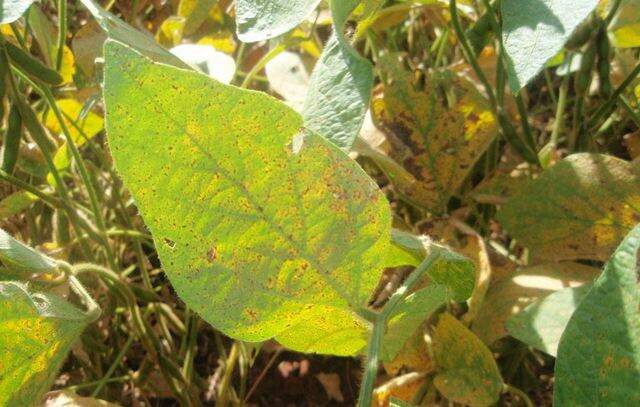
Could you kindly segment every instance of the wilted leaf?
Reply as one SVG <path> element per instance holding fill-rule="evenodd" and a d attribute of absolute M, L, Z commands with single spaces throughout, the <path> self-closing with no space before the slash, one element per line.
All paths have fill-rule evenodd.
<path fill-rule="evenodd" d="M 350 14 L 359 1 L 355 0 L 331 0 L 330 4 L 333 18 L 333 32 L 313 70 L 303 112 L 305 126 L 323 136 L 345 150 L 349 150 L 354 142 L 361 128 L 369 105 L 373 83 L 373 69 L 371 63 L 366 59 L 360 56 L 343 35 L 345 25 Z"/>
<path fill-rule="evenodd" d="M 507 322 L 506 327 L 509 334 L 523 342 L 555 357 L 560 339 L 573 313 L 591 287 L 591 283 L 576 287 L 569 287 L 555 292 L 528 305 L 525 309 L 511 317 Z"/>
<path fill-rule="evenodd" d="M 236 6 L 236 18 L 238 38 L 244 42 L 256 42 L 276 37 L 291 30 L 303 21 L 317 6 L 320 0 L 238 0 Z"/>
<path fill-rule="evenodd" d="M 24 244 L 15 239 L 2 229 L 0 229 L 0 260 L 6 265 L 18 269 L 35 273 L 42 273 L 54 271 L 58 267 L 56 261 Z"/>
<path fill-rule="evenodd" d="M 390 165 L 379 162 L 400 193 L 411 202 L 437 212 L 443 211 L 450 197 L 456 193 L 475 164 L 497 134 L 497 125 L 487 102 L 469 81 L 452 73 L 431 74 L 426 80 L 425 90 L 417 89 L 411 74 L 402 67 L 396 53 L 385 57 L 380 63 L 384 69 L 385 85 L 383 98 L 373 101 L 373 112 L 377 122 L 386 132 L 392 147 L 391 156 L 407 170 L 404 174 L 398 171 L 393 173 Z M 439 91 L 440 86 L 451 96 L 444 101 Z"/>
<path fill-rule="evenodd" d="M 441 393 L 451 401 L 471 406 L 489 406 L 497 402 L 502 391 L 503 385 L 501 376 L 492 354 L 482 341 L 478 338 L 459 321 L 449 314 L 442 314 L 434 332 L 434 354 L 439 372 L 434 379 L 435 386 Z"/>
<path fill-rule="evenodd" d="M 512 276 L 492 284 L 487 293 L 482 306 L 472 324 L 472 329 L 476 335 L 488 345 L 507 335 L 506 326 L 507 320 L 538 299 L 545 297 L 557 291 L 567 287 L 578 287 L 593 280 L 599 271 L 595 268 L 571 262 L 555 263 L 524 268 L 519 270 Z"/>
<path fill-rule="evenodd" d="M 321 348 L 322 342 L 305 351 L 352 354 L 355 346 L 348 341 L 339 343 L 332 328 L 358 327 L 364 324 L 353 312 L 366 305 L 385 264 L 390 243 L 391 219 L 389 205 L 375 183 L 345 154 L 315 134 L 299 134 L 303 121 L 294 111 L 267 95 L 226 86 L 199 74 L 153 63 L 120 43 L 107 42 L 105 96 L 109 144 L 117 167 L 155 238 L 157 248 L 165 270 L 182 299 L 214 326 L 230 336 L 249 341 L 261 341 L 275 336 L 286 346 L 301 349 L 287 341 L 323 333 L 332 347 Z M 339 325 L 343 316 L 347 327 Z M 314 324 L 300 323 L 312 319 Z"/>
<path fill-rule="evenodd" d="M 596 7 L 598 0 L 502 0 L 503 40 L 508 57 L 509 82 L 512 91 L 518 92 L 532 80 L 545 65 L 547 61 L 559 52 L 576 28 Z"/>
<path fill-rule="evenodd" d="M 0 24 L 5 24 L 13 22 L 22 16 L 22 15 L 29 7 L 35 0 L 0 0 Z"/>
<path fill-rule="evenodd" d="M 541 174 L 539 178 L 531 182 L 510 199 L 499 211 L 498 218 L 510 234 L 522 244 L 531 250 L 533 257 L 540 259 L 559 260 L 584 259 L 604 260 L 632 227 L 640 221 L 640 166 L 625 161 L 611 156 L 584 153 L 571 155 Z"/>
<path fill-rule="evenodd" d="M 72 47 L 76 62 L 77 67 L 89 78 L 93 78 L 95 71 L 95 63 L 96 59 L 102 56 L 102 47 L 107 37 L 99 25 L 96 21 L 90 21 L 79 29 L 74 36 L 72 42 Z"/>
<path fill-rule="evenodd" d="M 374 405 L 378 407 L 390 406 L 390 400 L 393 399 L 405 401 L 411 400 L 426 380 L 426 375 L 423 373 L 411 372 L 395 378 L 374 389 Z"/>
<path fill-rule="evenodd" d="M 560 341 L 555 370 L 554 405 L 640 405 L 640 393 L 638 389 L 640 381 L 640 292 L 638 288 L 640 236 L 640 226 L 636 226 L 625 238 L 606 265 L 603 272 L 597 279 L 572 316 Z"/>
<path fill-rule="evenodd" d="M 50 387 L 72 344 L 82 332 L 86 324 L 86 316 L 63 299 L 51 294 L 30 292 L 23 284 L 12 282 L 0 282 L 0 355 L 0 405 L 13 406 L 29 406 L 38 404 L 42 396 Z"/>

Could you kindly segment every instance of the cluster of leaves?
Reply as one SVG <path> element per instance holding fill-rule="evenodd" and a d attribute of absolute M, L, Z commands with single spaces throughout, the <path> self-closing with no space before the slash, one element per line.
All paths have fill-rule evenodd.
<path fill-rule="evenodd" d="M 300 353 L 362 357 L 359 405 L 413 405 L 451 403 L 486 407 L 499 401 L 561 405 L 634 404 L 640 392 L 639 266 L 640 230 L 640 74 L 640 3 L 636 0 L 500 0 L 496 1 L 274 0 L 183 0 L 164 5 L 136 1 L 129 7 L 113 4 L 121 19 L 92 0 L 52 5 L 24 0 L 0 0 L 0 110 L 3 128 L 0 213 L 8 233 L 0 229 L 0 351 L 0 405 L 36 405 L 54 383 L 65 391 L 49 394 L 52 403 L 104 403 L 74 393 L 132 405 L 134 399 L 172 399 L 183 405 L 248 403 L 281 349 L 276 351 L 252 384 L 249 373 L 270 343 Z M 11 237 L 19 234 L 40 252 Z M 326 391 L 344 402 L 341 391 Z"/>

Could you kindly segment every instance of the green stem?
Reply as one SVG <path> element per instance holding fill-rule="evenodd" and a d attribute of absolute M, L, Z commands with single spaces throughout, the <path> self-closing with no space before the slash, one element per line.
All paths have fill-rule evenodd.
<path fill-rule="evenodd" d="M 50 89 L 47 87 L 41 87 L 30 81 L 26 76 L 24 79 L 29 81 L 34 89 L 43 96 L 54 113 L 64 135 L 66 140 L 67 146 L 70 150 L 78 168 L 89 197 L 96 224 L 102 236 L 101 242 L 107 255 L 107 260 L 111 269 L 116 270 L 118 269 L 115 258 L 107 237 L 107 230 L 105 222 L 99 203 L 96 192 L 86 167 L 71 133 Z"/>
<path fill-rule="evenodd" d="M 287 46 L 283 43 L 280 43 L 266 53 L 252 68 L 246 75 L 243 81 L 240 86 L 242 88 L 247 88 L 251 82 L 254 76 L 258 74 L 266 65 L 270 61 L 285 50 Z"/>
<path fill-rule="evenodd" d="M 225 363 L 225 370 L 222 379 L 220 383 L 219 392 L 219 396 L 216 404 L 222 407 L 226 407 L 228 404 L 228 397 L 230 390 L 229 388 L 231 380 L 239 355 L 239 348 L 237 340 L 232 346 L 228 357 Z"/>
<path fill-rule="evenodd" d="M 624 95 L 620 95 L 619 97 L 619 101 L 622 106 L 627 112 L 636 125 L 636 126 L 640 128 L 640 114 L 633 109 L 629 102 Z"/>
<path fill-rule="evenodd" d="M 373 330 L 368 344 L 364 375 L 360 390 L 358 403 L 360 407 L 369 407 L 372 403 L 373 392 L 378 368 L 379 355 L 382 349 L 382 341 L 388 321 L 395 309 L 409 293 L 416 283 L 420 281 L 426 272 L 431 269 L 441 256 L 440 250 L 431 254 L 409 275 L 405 281 L 390 298 L 380 313 L 378 313 L 373 321 Z"/>
<path fill-rule="evenodd" d="M 555 120 L 552 132 L 550 137 L 550 141 L 554 147 L 558 145 L 558 139 L 564 125 L 564 115 L 566 107 L 570 75 L 566 75 L 563 79 L 560 87 L 557 107 L 556 112 Z"/>
<path fill-rule="evenodd" d="M 57 52 L 55 64 L 56 71 L 60 71 L 62 64 L 65 42 L 66 44 L 67 26 L 67 0 L 58 0 L 58 33 Z"/>
<path fill-rule="evenodd" d="M 596 125 L 605 115 L 609 114 L 619 97 L 625 90 L 635 79 L 640 73 L 640 64 L 638 64 L 622 83 L 616 89 L 612 95 L 607 102 L 600 107 L 588 122 L 586 128 L 589 129 L 593 129 Z"/>
<path fill-rule="evenodd" d="M 121 349 L 105 374 L 96 384 L 96 386 L 92 393 L 90 397 L 94 398 L 97 397 L 102 389 L 108 382 L 118 366 L 120 365 L 124 357 L 132 345 L 134 341 L 134 336 L 132 335 L 127 338 L 127 340 Z"/>
<path fill-rule="evenodd" d="M 515 387 L 505 383 L 504 385 L 503 383 L 504 388 L 504 392 L 508 392 L 522 400 L 526 407 L 534 407 L 534 404 L 526 393 L 519 389 Z"/>

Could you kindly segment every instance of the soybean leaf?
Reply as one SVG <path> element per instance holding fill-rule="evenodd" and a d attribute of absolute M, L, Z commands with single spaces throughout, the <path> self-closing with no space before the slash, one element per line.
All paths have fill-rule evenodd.
<path fill-rule="evenodd" d="M 304 123 L 306 127 L 323 136 L 346 151 L 350 149 L 362 126 L 370 100 L 373 83 L 373 69 L 371 63 L 360 55 L 351 46 L 343 34 L 346 22 L 350 14 L 357 5 L 360 0 L 332 0 L 330 4 L 333 18 L 333 32 L 313 70 L 308 91 L 303 110 Z"/>
<path fill-rule="evenodd" d="M 56 261 L 24 244 L 15 239 L 2 229 L 0 229 L 0 260 L 7 266 L 21 270 L 37 273 L 51 272 L 57 269 Z"/>
<path fill-rule="evenodd" d="M 347 155 L 315 133 L 301 133 L 302 121 L 297 113 L 269 96 L 220 84 L 203 75 L 152 62 L 125 45 L 110 40 L 106 45 L 105 96 L 109 144 L 118 170 L 133 196 L 154 238 L 164 269 L 183 300 L 213 326 L 238 339 L 256 342 L 277 336 L 286 347 L 295 333 L 301 338 L 321 332 L 331 345 L 323 348 L 319 342 L 312 351 L 343 354 L 353 353 L 353 344 L 334 342 L 331 334 L 336 325 L 358 326 L 364 323 L 353 314 L 366 304 L 385 264 L 390 243 L 391 217 L 388 203 L 376 184 Z"/>
<path fill-rule="evenodd" d="M 17 191 L 11 194 L 0 201 L 0 220 L 4 220 L 21 212 L 26 209 L 39 200 L 38 197 L 28 192 L 21 190 L 22 191 Z"/>
<path fill-rule="evenodd" d="M 445 286 L 438 284 L 432 284 L 407 296 L 397 307 L 389 318 L 387 331 L 384 337 L 381 356 L 381 360 L 386 361 L 391 361 L 400 352 L 407 342 L 420 327 L 423 322 L 438 308 L 450 299 L 449 292 Z"/>
<path fill-rule="evenodd" d="M 546 264 L 524 268 L 519 270 L 511 276 L 498 281 L 491 285 L 472 325 L 473 332 L 487 344 L 491 344 L 497 340 L 507 335 L 506 324 L 510 318 L 532 303 L 566 287 L 578 287 L 593 280 L 598 275 L 598 269 L 572 262 Z"/>
<path fill-rule="evenodd" d="M 0 364 L 0 405 L 15 406 L 37 405 L 52 383 L 72 344 L 78 337 L 86 325 L 86 315 L 59 297 L 52 294 L 32 292 L 24 285 L 16 282 L 0 282 L 0 353 L 2 357 Z"/>
<path fill-rule="evenodd" d="M 374 100 L 372 108 L 376 121 L 389 137 L 392 148 L 390 155 L 393 161 L 374 155 L 370 156 L 388 176 L 400 194 L 408 201 L 436 212 L 442 212 L 451 196 L 456 193 L 475 164 L 497 134 L 497 126 L 489 105 L 472 83 L 462 77 L 449 72 L 430 74 L 426 81 L 425 89 L 418 88 L 414 82 L 412 74 L 403 68 L 398 54 L 389 54 L 382 59 L 384 90 L 383 96 Z M 448 98 L 442 96 L 441 88 L 447 92 Z M 402 166 L 394 165 L 394 160 Z"/>
<path fill-rule="evenodd" d="M 640 237 L 640 226 L 637 226 L 627 235 L 606 265 L 602 274 L 597 279 L 572 316 L 560 341 L 555 371 L 556 375 L 554 398 L 554 405 L 640 405 L 640 393 L 638 387 L 640 380 L 640 292 L 638 288 Z"/>
<path fill-rule="evenodd" d="M 523 342 L 555 357 L 560 339 L 573 313 L 591 287 L 590 283 L 577 287 L 569 287 L 555 292 L 528 305 L 525 309 L 511 317 L 507 322 L 506 327 L 509 334 Z"/>
<path fill-rule="evenodd" d="M 0 0 L 0 24 L 7 24 L 15 21 L 22 16 L 25 12 L 35 0 Z"/>
<path fill-rule="evenodd" d="M 434 385 L 445 397 L 451 401 L 471 406 L 489 406 L 497 402 L 503 387 L 503 382 L 498 368 L 491 352 L 480 340 L 459 321 L 449 314 L 442 314 L 434 332 L 434 351 L 438 372 L 434 379 Z"/>
<path fill-rule="evenodd" d="M 640 46 L 640 1 L 636 0 L 622 0 L 615 15 L 608 28 L 610 32 L 610 38 L 613 46 L 620 48 L 631 48 Z M 608 14 L 614 3 L 610 1 L 605 3 L 607 7 L 604 7 L 604 17 Z"/>
<path fill-rule="evenodd" d="M 152 36 L 137 30 L 114 16 L 110 13 L 102 8 L 93 0 L 79 0 L 86 7 L 109 38 L 127 43 L 146 56 L 156 61 L 184 68 L 188 68 L 188 66 L 157 43 Z"/>
<path fill-rule="evenodd" d="M 502 0 L 503 38 L 504 45 L 508 56 L 509 81 L 512 91 L 517 92 L 529 83 L 545 65 L 547 61 L 556 55 L 562 48 L 573 32 L 578 26 L 596 7 L 598 0 Z"/>
<path fill-rule="evenodd" d="M 531 250 L 533 256 L 538 259 L 559 260 L 584 259 L 604 260 L 626 234 L 640 219 L 640 166 L 611 156 L 582 153 L 569 156 L 541 174 L 539 178 L 530 182 L 511 197 L 498 213 L 498 219 L 512 236 Z"/>
<path fill-rule="evenodd" d="M 406 402 L 400 399 L 393 397 L 391 397 L 389 401 L 389 406 L 392 407 L 412 407 L 412 404 Z"/>
<path fill-rule="evenodd" d="M 236 4 L 236 12 L 237 34 L 239 39 L 244 42 L 256 42 L 276 37 L 289 31 L 301 23 L 317 6 L 320 0 L 238 0 Z"/>

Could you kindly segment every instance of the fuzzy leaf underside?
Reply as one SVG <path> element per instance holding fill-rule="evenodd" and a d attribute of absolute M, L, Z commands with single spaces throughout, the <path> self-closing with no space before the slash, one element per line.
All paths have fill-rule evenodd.
<path fill-rule="evenodd" d="M 244 42 L 255 42 L 265 40 L 276 37 L 289 31 L 301 23 L 317 6 L 320 0 L 238 0 L 236 6 L 236 18 L 238 38 Z"/>
<path fill-rule="evenodd" d="M 599 0 L 503 0 L 502 4 L 503 33 L 502 37 L 508 57 L 509 82 L 512 90 L 517 93 L 533 79 L 543 68 L 548 61 L 560 51 L 575 29 L 596 7 Z"/>
<path fill-rule="evenodd" d="M 333 19 L 333 32 L 313 70 L 303 110 L 303 114 L 305 126 L 323 136 L 345 150 L 350 149 L 362 126 L 371 97 L 371 90 L 373 86 L 373 68 L 370 62 L 358 54 L 343 34 L 345 25 L 350 14 L 360 1 L 357 0 L 331 0 L 331 8 Z"/>

